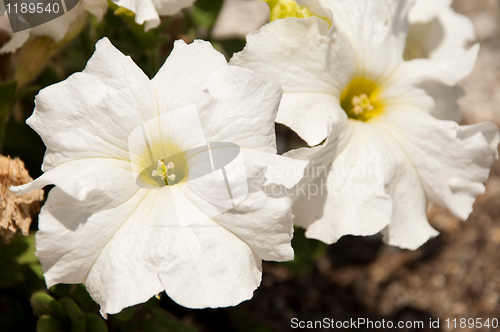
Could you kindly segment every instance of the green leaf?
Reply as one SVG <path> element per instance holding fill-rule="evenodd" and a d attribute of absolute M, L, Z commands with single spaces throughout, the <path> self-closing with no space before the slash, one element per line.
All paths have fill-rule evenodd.
<path fill-rule="evenodd" d="M 41 318 L 40 318 L 37 323 L 37 331 L 40 332 L 64 332 L 61 326 L 61 322 L 60 321 L 57 317 L 51 316 L 45 316 Z"/>
<path fill-rule="evenodd" d="M 172 314 L 159 307 L 154 307 L 149 310 L 154 316 L 154 321 L 160 326 L 167 329 L 168 331 L 175 332 L 196 332 L 197 329 L 186 325 L 180 321 Z"/>
<path fill-rule="evenodd" d="M 125 323 L 129 321 L 133 318 L 135 310 L 135 307 L 126 307 L 128 308 L 124 308 L 121 312 L 117 314 L 112 316 L 112 319 L 115 320 L 120 323 Z"/>
<path fill-rule="evenodd" d="M 39 318 L 45 315 L 52 315 L 62 317 L 64 314 L 61 306 L 57 301 L 47 294 L 40 292 L 33 294 L 30 300 L 32 308 L 34 309 L 35 313 Z"/>
<path fill-rule="evenodd" d="M 108 329 L 106 324 L 102 318 L 95 314 L 90 313 L 85 314 L 86 330 L 88 332 L 108 332 Z"/>
<path fill-rule="evenodd" d="M 99 310 L 99 306 L 91 297 L 83 284 L 71 285 L 70 292 L 71 296 L 82 309 L 83 310 L 89 312 L 95 312 Z"/>
<path fill-rule="evenodd" d="M 293 270 L 298 274 L 305 275 L 312 273 L 318 260 L 325 255 L 328 249 L 328 245 L 316 240 L 306 238 L 304 229 L 300 228 L 294 227 L 294 236 L 292 240 L 292 246 L 295 250 L 295 256 L 293 261 L 285 262 L 284 265 L 287 266 Z"/>
<path fill-rule="evenodd" d="M 59 303 L 63 309 L 64 312 L 71 322 L 71 332 L 86 332 L 86 326 L 85 322 L 86 322 L 85 318 L 82 312 L 76 303 L 72 299 L 68 298 L 59 299 Z"/>
<path fill-rule="evenodd" d="M 211 30 L 216 21 L 223 4 L 223 0 L 197 0 L 192 9 L 193 19 L 196 25 L 205 27 Z"/>
<path fill-rule="evenodd" d="M 34 233 L 26 237 L 22 237 L 21 241 L 27 244 L 28 246 L 24 253 L 17 257 L 17 262 L 20 264 L 25 264 L 29 265 L 34 272 L 43 280 L 43 271 L 40 263 L 38 259 L 35 254 L 36 250 L 35 237 Z"/>
<path fill-rule="evenodd" d="M 17 86 L 17 82 L 15 81 L 6 81 L 8 82 L 4 82 L 0 83 L 0 110 L 2 110 L 2 115 L 7 103 L 11 102 L 15 94 Z"/>

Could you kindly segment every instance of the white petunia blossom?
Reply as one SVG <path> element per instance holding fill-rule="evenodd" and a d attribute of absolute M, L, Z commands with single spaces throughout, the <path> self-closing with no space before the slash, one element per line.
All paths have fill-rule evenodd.
<path fill-rule="evenodd" d="M 250 298 L 261 281 L 261 260 L 285 261 L 293 259 L 293 250 L 290 243 L 293 231 L 290 198 L 264 193 L 277 184 L 289 188 L 299 181 L 306 163 L 276 155 L 274 122 L 281 94 L 279 86 L 266 76 L 246 69 L 228 66 L 224 57 L 207 42 L 197 41 L 190 45 L 178 40 L 171 54 L 152 81 L 127 57 L 114 48 L 106 38 L 97 43 L 95 52 L 83 72 L 74 74 L 64 81 L 41 90 L 35 101 L 37 107 L 27 123 L 40 134 L 47 148 L 43 165 L 44 174 L 33 182 L 11 189 L 19 195 L 54 183 L 39 217 L 39 230 L 36 236 L 37 256 L 41 262 L 48 288 L 56 283 L 84 283 L 103 313 L 115 314 L 125 307 L 144 302 L 164 290 L 176 303 L 193 308 L 232 306 Z M 302 167 L 297 176 L 282 176 L 280 168 Z"/>
<path fill-rule="evenodd" d="M 311 161 L 301 183 L 290 193 L 295 199 L 293 210 L 296 224 L 306 228 L 306 236 L 331 244 L 344 235 L 372 235 L 382 230 L 387 243 L 404 248 L 415 249 L 437 234 L 426 219 L 427 202 L 431 200 L 449 208 L 452 213 L 465 220 L 470 213 L 476 196 L 484 192 L 483 182 L 487 181 L 490 166 L 497 155 L 498 129 L 492 122 L 460 127 L 455 122 L 439 120 L 429 114 L 435 101 L 418 86 L 426 81 L 453 86 L 472 70 L 479 46 L 438 59 L 419 59 L 404 61 L 403 56 L 408 28 L 407 15 L 412 1 L 388 0 L 325 0 L 320 2 L 331 19 L 332 27 L 325 18 L 286 18 L 273 21 L 254 33 L 248 35 L 246 48 L 232 58 L 231 64 L 246 67 L 269 75 L 281 85 L 284 92 L 277 119 L 298 133 L 311 147 L 288 152 L 287 156 Z"/>
<path fill-rule="evenodd" d="M 408 33 L 404 54 L 405 61 L 419 58 L 444 59 L 451 55 L 466 52 L 467 44 L 475 40 L 474 26 L 470 19 L 463 15 L 456 13 L 451 6 L 453 0 L 417 0 L 409 14 L 410 27 Z M 446 120 L 460 121 L 462 118 L 456 101 L 465 94 L 459 85 L 449 86 L 436 82 L 425 82 L 420 85 L 428 94 L 434 98 L 436 105 L 430 112 L 438 118 Z"/>
<path fill-rule="evenodd" d="M 83 0 L 65 14 L 51 21 L 32 28 L 14 33 L 11 39 L 0 48 L 0 54 L 14 52 L 22 46 L 27 41 L 30 36 L 49 36 L 57 43 L 67 36 L 67 34 L 72 32 L 72 28 L 82 24 L 86 19 L 89 13 L 96 17 L 99 22 L 102 19 L 107 9 L 107 0 Z M 8 20 L 6 12 L 2 19 Z M 3 7 L 3 1 L 0 0 L 0 7 Z"/>
<path fill-rule="evenodd" d="M 146 31 L 152 28 L 159 26 L 160 22 L 160 16 L 174 15 L 183 9 L 191 6 L 196 0 L 120 0 L 114 1 L 117 5 L 121 6 L 135 13 L 135 22 L 139 24 L 145 24 Z"/>

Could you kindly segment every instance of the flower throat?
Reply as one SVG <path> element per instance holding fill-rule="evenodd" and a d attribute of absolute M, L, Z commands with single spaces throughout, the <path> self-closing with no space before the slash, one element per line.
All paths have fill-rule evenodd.
<path fill-rule="evenodd" d="M 350 83 L 344 90 L 341 95 L 340 102 L 342 107 L 348 116 L 349 118 L 365 122 L 382 113 L 385 105 L 380 97 L 380 86 L 374 81 L 364 77 L 359 77 L 353 79 Z"/>

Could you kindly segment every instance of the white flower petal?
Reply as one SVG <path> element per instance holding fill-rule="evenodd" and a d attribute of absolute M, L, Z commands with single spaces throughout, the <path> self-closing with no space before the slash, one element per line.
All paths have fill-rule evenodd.
<path fill-rule="evenodd" d="M 262 259 L 280 261 L 293 259 L 293 250 L 290 243 L 293 230 L 292 226 L 291 203 L 289 199 L 285 197 L 287 188 L 293 187 L 301 178 L 307 162 L 279 156 L 256 150 L 246 149 L 241 149 L 243 164 L 243 170 L 231 166 L 234 161 L 224 167 L 226 177 L 231 187 L 232 197 L 228 198 L 228 189 L 225 182 L 215 177 L 217 172 L 190 181 L 179 187 L 187 198 L 182 201 L 174 201 L 177 210 L 178 206 L 193 215 L 179 216 L 181 223 L 195 224 L 212 217 L 217 223 L 233 233 L 239 238 L 247 243 Z M 236 191 L 244 186 L 249 189 L 239 195 Z M 225 204 L 230 198 L 233 202 L 234 206 Z M 237 183 L 238 178 L 243 179 L 245 184 Z M 245 196 L 237 201 L 236 196 Z M 188 218 L 192 218 L 196 221 L 191 223 Z M 205 212 L 205 218 L 199 216 Z M 205 205 L 212 204 L 213 208 Z"/>
<path fill-rule="evenodd" d="M 281 87 L 267 76 L 253 72 L 245 68 L 233 67 L 228 67 L 211 74 L 205 86 L 205 90 L 212 98 L 211 102 L 199 112 L 200 118 L 207 140 L 213 142 L 230 142 L 238 144 L 241 148 L 250 148 L 276 154 L 275 119 L 281 97 Z"/>
<path fill-rule="evenodd" d="M 406 61 L 401 65 L 397 69 L 389 80 L 385 83 L 388 88 L 395 85 L 404 86 L 418 85 L 430 81 L 436 81 L 451 86 L 455 85 L 470 73 L 474 67 L 479 49 L 479 43 L 467 50 L 459 52 L 455 50 L 450 50 L 447 55 L 432 59 L 415 59 L 410 61 Z"/>
<path fill-rule="evenodd" d="M 142 24 L 147 23 L 146 30 L 157 27 L 160 23 L 160 19 L 157 11 L 154 5 L 152 0 L 120 0 L 115 2 L 119 6 L 126 8 L 135 13 L 135 22 L 138 24 Z"/>
<path fill-rule="evenodd" d="M 228 67 L 225 58 L 218 52 L 214 50 L 210 43 L 198 40 L 188 46 L 182 41 L 176 42 L 172 53 L 158 73 L 152 81 L 158 93 L 158 103 L 162 112 L 168 111 L 188 105 L 196 104 L 206 139 L 212 142 L 219 142 L 230 141 L 243 147 L 258 149 L 272 153 L 276 151 L 274 128 L 274 122 L 281 93 L 280 87 L 266 76 L 252 72 L 246 69 L 234 67 Z"/>
<path fill-rule="evenodd" d="M 211 74 L 228 66 L 224 56 L 213 48 L 209 42 L 197 40 L 188 45 L 181 40 L 177 40 L 174 44 L 174 48 L 167 60 L 152 80 L 152 82 L 157 92 L 158 102 L 161 113 L 181 108 L 190 105 L 196 105 L 197 109 L 201 110 L 210 99 L 209 94 L 203 92 L 206 84 Z"/>
<path fill-rule="evenodd" d="M 414 5 L 411 10 L 409 14 L 409 19 L 412 24 L 416 22 L 421 22 L 426 23 L 430 21 L 436 17 L 439 13 L 445 10 L 451 6 L 453 0 L 416 0 Z"/>
<path fill-rule="evenodd" d="M 269 7 L 265 2 L 258 0 L 253 1 L 237 0 L 225 0 L 213 28 L 212 33 L 213 38 L 217 40 L 236 38 L 243 38 L 249 33 L 257 30 L 269 21 L 270 14 Z"/>
<path fill-rule="evenodd" d="M 406 40 L 406 35 L 408 26 L 407 15 L 413 1 L 401 0 L 382 0 L 378 1 L 366 0 L 320 0 L 319 2 L 333 13 L 334 26 L 344 31 L 356 52 L 357 60 L 362 70 L 368 72 L 377 77 L 391 70 L 401 63 Z"/>
<path fill-rule="evenodd" d="M 412 163 L 390 135 L 382 128 L 378 128 L 381 135 L 385 136 L 386 142 L 398 157 L 395 175 L 387 189 L 391 192 L 393 210 L 391 220 L 388 226 L 381 231 L 384 236 L 384 241 L 390 245 L 396 246 L 400 248 L 415 250 L 425 243 L 431 238 L 439 234 L 428 222 L 426 213 L 427 209 L 427 199 L 418 174 Z"/>
<path fill-rule="evenodd" d="M 152 0 L 153 3 L 159 15 L 173 15 L 177 13 L 181 10 L 185 8 L 189 7 L 196 1 L 194 0 Z"/>
<path fill-rule="evenodd" d="M 159 265 L 167 254 L 161 242 L 161 234 L 154 223 L 157 219 L 164 221 L 163 227 L 168 222 L 175 224 L 175 212 L 169 211 L 173 205 L 164 199 L 169 190 L 141 190 L 127 202 L 113 209 L 97 212 L 78 202 L 73 202 L 57 194 L 61 191 L 56 186 L 52 205 L 44 207 L 43 221 L 40 225 L 40 230 L 37 236 L 37 255 L 41 261 L 48 287 L 57 283 L 85 283 L 90 294 L 101 306 L 101 311 L 108 313 L 116 313 L 125 307 L 146 301 L 163 290 L 162 286 L 158 278 Z M 74 218 L 67 218 L 68 213 L 72 214 Z"/>
<path fill-rule="evenodd" d="M 339 97 L 343 86 L 347 85 L 355 65 L 355 60 L 351 47 L 345 39 L 341 32 L 330 32 L 327 23 L 316 17 L 304 19 L 289 18 L 276 20 L 262 27 L 259 31 L 247 35 L 247 45 L 243 51 L 235 54 L 229 64 L 245 67 L 260 73 L 267 74 L 282 86 L 284 92 L 303 92 L 310 91 L 328 93 Z"/>
<path fill-rule="evenodd" d="M 155 91 L 145 74 L 127 57 L 114 48 L 106 38 L 99 41 L 96 46 L 96 51 L 83 72 L 72 75 L 67 80 L 41 90 L 35 100 L 36 106 L 33 115 L 26 121 L 43 139 L 47 149 L 42 170 L 47 171 L 64 162 L 89 157 L 112 157 L 128 161 L 128 136 L 132 130 L 145 121 L 158 115 Z"/>
<path fill-rule="evenodd" d="M 345 134 L 326 143 L 321 147 L 311 148 L 314 152 L 310 154 L 307 148 L 294 152 L 295 156 L 308 153 L 312 163 L 302 182 L 295 188 L 295 202 L 292 210 L 296 217 L 295 224 L 307 228 L 306 236 L 317 239 L 329 244 L 336 242 L 342 235 L 371 235 L 383 230 L 385 242 L 402 248 L 415 249 L 437 234 L 427 221 L 426 214 L 426 198 L 417 173 L 404 152 L 384 128 L 374 124 L 367 124 L 357 121 L 350 121 L 351 135 Z"/>
<path fill-rule="evenodd" d="M 267 153 L 261 151 L 248 149 L 242 149 L 243 156 L 246 163 L 250 165 L 251 171 L 260 170 L 262 165 L 267 166 L 264 173 L 265 177 L 264 186 L 273 185 L 277 185 L 287 189 L 291 188 L 295 185 L 302 179 L 304 170 L 308 163 L 306 159 L 295 158 Z"/>
<path fill-rule="evenodd" d="M 172 202 L 172 197 L 168 188 L 164 188 L 160 190 L 142 190 L 127 203 L 119 207 L 119 211 L 106 211 L 100 214 L 94 214 L 88 222 L 88 228 L 97 226 L 91 222 L 95 219 L 107 223 L 107 228 L 113 228 L 114 232 L 107 233 L 108 239 L 107 243 L 98 242 L 92 245 L 99 247 L 99 255 L 93 257 L 94 262 L 85 280 L 85 284 L 90 294 L 101 306 L 101 311 L 111 314 L 117 313 L 126 307 L 144 302 L 164 289 L 158 275 L 161 265 L 165 258 L 170 256 L 175 259 L 178 253 L 169 246 L 174 244 L 172 237 L 178 225 L 176 212 Z M 178 237 L 174 242 L 182 242 L 182 237 Z M 84 234 L 79 234 L 78 238 L 83 238 Z M 78 250 L 78 246 L 73 246 L 73 250 Z M 94 227 L 90 232 L 97 232 Z"/>
<path fill-rule="evenodd" d="M 322 142 L 328 134 L 328 129 L 326 124 L 329 118 L 336 118 L 338 122 L 347 120 L 347 116 L 344 110 L 340 106 L 339 99 L 330 94 L 313 92 L 295 93 L 284 93 L 280 106 L 276 122 L 281 123 L 291 128 L 310 146 L 314 146 Z M 303 114 L 307 111 L 307 117 Z"/>
<path fill-rule="evenodd" d="M 12 191 L 19 195 L 54 184 L 66 194 L 80 201 L 93 201 L 93 209 L 99 210 L 119 205 L 132 196 L 139 188 L 133 175 L 131 168 L 130 162 L 111 158 L 85 158 L 80 160 L 66 162 L 47 172 L 35 180 L 22 186 L 12 187 Z"/>
<path fill-rule="evenodd" d="M 115 208 L 99 212 L 93 211 L 87 202 L 76 201 L 56 187 L 51 192 L 41 215 L 40 231 L 37 235 L 37 255 L 41 261 L 48 287 L 57 283 L 85 283 L 90 294 L 101 306 L 101 311 L 112 314 L 119 312 L 125 307 L 144 302 L 164 289 L 173 300 L 184 306 L 197 308 L 235 305 L 249 298 L 260 283 L 261 260 L 244 242 L 212 221 L 207 221 L 200 226 L 180 227 L 169 190 L 140 190 L 125 203 Z M 69 213 L 74 217 L 64 218 Z"/>
<path fill-rule="evenodd" d="M 452 9 L 450 0 L 417 0 L 415 5 L 410 12 L 409 18 L 411 25 L 409 33 L 406 48 L 414 50 L 420 48 L 420 54 L 430 58 L 439 57 L 446 54 L 451 50 L 463 50 L 467 43 L 475 39 L 474 27 L 470 19 L 462 15 L 457 13 Z"/>
<path fill-rule="evenodd" d="M 310 10 L 316 15 L 320 17 L 326 17 L 330 19 L 332 18 L 332 13 L 329 9 L 322 6 L 319 0 L 296 0 L 296 1 L 298 5 L 307 7 Z"/>
<path fill-rule="evenodd" d="M 285 261 L 292 260 L 294 255 L 291 245 L 291 241 L 293 234 L 293 224 L 290 206 L 291 202 L 278 190 L 277 195 L 267 194 L 264 192 L 265 170 L 265 165 L 252 164 L 248 166 L 247 171 L 249 191 L 248 195 L 243 202 L 234 208 L 223 214 L 214 218 L 217 223 L 235 235 L 249 245 L 258 256 L 265 260 L 280 261 Z"/>
<path fill-rule="evenodd" d="M 293 208 L 296 225 L 307 228 L 306 237 L 317 239 L 329 244 L 335 242 L 341 237 L 348 234 L 355 235 L 371 235 L 380 231 L 390 223 L 393 208 L 389 190 L 387 189 L 398 169 L 394 166 L 396 156 L 378 132 L 365 123 L 357 121 L 349 121 L 349 134 L 344 134 L 344 139 L 327 141 L 322 150 L 318 150 L 317 154 L 310 158 L 315 162 L 306 174 L 304 179 L 297 187 L 295 201 Z"/>
<path fill-rule="evenodd" d="M 293 232 L 293 226 L 290 208 L 291 202 L 286 198 L 287 190 L 301 180 L 306 162 L 248 149 L 242 149 L 243 157 L 245 161 L 249 192 L 245 200 L 234 208 L 213 219 L 219 224 L 236 235 L 245 242 L 264 260 L 284 261 L 293 259 L 293 249 L 290 244 Z"/>
<path fill-rule="evenodd" d="M 12 38 L 0 48 L 0 54 L 10 53 L 14 52 L 19 48 L 28 40 L 29 36 L 30 30 L 25 30 L 16 33 L 12 35 Z"/>
<path fill-rule="evenodd" d="M 241 240 L 213 222 L 203 227 L 173 228 L 171 232 L 162 232 L 165 236 L 164 242 L 171 253 L 164 259 L 159 273 L 159 277 L 166 292 L 174 301 L 181 305 L 191 308 L 211 308 L 233 306 L 251 298 L 255 289 L 260 285 L 261 277 L 261 258 Z"/>
<path fill-rule="evenodd" d="M 186 107 L 162 114 L 161 115 L 143 123 L 132 131 L 129 135 L 128 140 L 128 150 L 130 163 L 135 176 L 138 177 L 147 168 L 153 166 L 154 170 L 161 164 L 168 164 L 173 160 L 177 160 L 183 164 L 177 166 L 177 171 L 186 167 L 182 158 L 177 158 L 181 153 L 185 154 L 189 153 L 188 151 L 198 146 L 206 146 L 206 142 L 202 127 L 199 120 L 198 113 L 195 106 L 191 105 Z M 152 183 L 148 184 L 144 183 L 141 178 L 141 182 L 147 187 L 156 186 Z"/>
<path fill-rule="evenodd" d="M 343 117 L 339 114 L 338 101 L 342 90 L 349 82 L 356 68 L 355 59 L 350 46 L 340 31 L 329 31 L 327 23 L 316 17 L 305 19 L 297 19 L 293 18 L 281 19 L 272 22 L 263 27 L 258 32 L 247 35 L 247 45 L 243 51 L 234 55 L 230 63 L 233 65 L 242 66 L 270 76 L 282 86 L 284 93 L 276 121 L 285 124 L 295 131 L 310 145 L 316 145 L 326 138 L 328 117 Z M 305 104 L 314 106 L 313 113 L 303 117 Z"/>
<path fill-rule="evenodd" d="M 488 178 L 489 170 L 494 159 L 490 144 L 477 126 L 474 136 L 470 132 L 460 131 L 457 123 L 438 120 L 425 113 L 407 106 L 405 110 L 392 110 L 379 117 L 381 125 L 385 123 L 385 127 L 403 148 L 417 170 L 427 196 L 431 200 L 446 207 L 459 218 L 465 220 L 470 213 L 476 196 L 483 193 L 485 189 L 483 184 Z"/>
<path fill-rule="evenodd" d="M 490 122 L 483 122 L 471 125 L 459 126 L 457 136 L 463 140 L 475 135 L 479 132 L 481 132 L 486 140 L 489 144 L 494 159 L 499 159 L 498 147 L 500 139 L 498 128 L 494 123 Z"/>
<path fill-rule="evenodd" d="M 427 220 L 426 212 L 427 204 L 425 194 L 420 182 L 419 178 L 409 160 L 407 165 L 401 173 L 399 181 L 395 182 L 395 186 L 393 196 L 393 211 L 390 224 L 382 230 L 383 239 L 387 244 L 404 249 L 416 250 L 430 239 L 440 234 L 432 227 Z"/>
<path fill-rule="evenodd" d="M 475 40 L 474 26 L 471 20 L 466 16 L 456 13 L 450 7 L 447 10 L 443 11 L 439 17 L 440 21 L 443 26 L 444 34 L 442 43 L 430 53 L 430 57 L 444 57 L 453 49 L 462 49 L 467 46 L 467 43 Z"/>
<path fill-rule="evenodd" d="M 435 106 L 430 109 L 430 114 L 439 119 L 444 120 L 449 120 L 457 122 L 461 122 L 462 116 L 458 104 L 458 100 L 466 94 L 461 87 L 457 85 L 455 86 L 448 86 L 438 82 L 428 81 L 420 85 L 426 92 L 430 96 L 435 100 Z"/>

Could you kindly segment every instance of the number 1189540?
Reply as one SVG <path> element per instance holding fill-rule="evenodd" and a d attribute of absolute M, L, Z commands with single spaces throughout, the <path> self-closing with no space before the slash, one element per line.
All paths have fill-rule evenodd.
<path fill-rule="evenodd" d="M 497 329 L 499 325 L 499 322 L 497 318 L 489 318 L 485 319 L 479 318 L 474 319 L 469 317 L 468 319 L 464 318 L 456 319 L 458 318 L 452 319 L 449 318 L 445 320 L 448 329 L 467 328 L 482 329 L 480 328 L 489 329 Z"/>
<path fill-rule="evenodd" d="M 45 4 L 43 3 L 29 3 L 23 2 L 25 3 L 17 3 L 11 4 L 9 3 L 5 6 L 7 14 L 13 13 L 14 14 L 23 13 L 21 14 L 30 13 L 40 13 L 38 14 L 47 13 L 58 13 L 60 10 L 60 6 L 57 2 Z"/>

